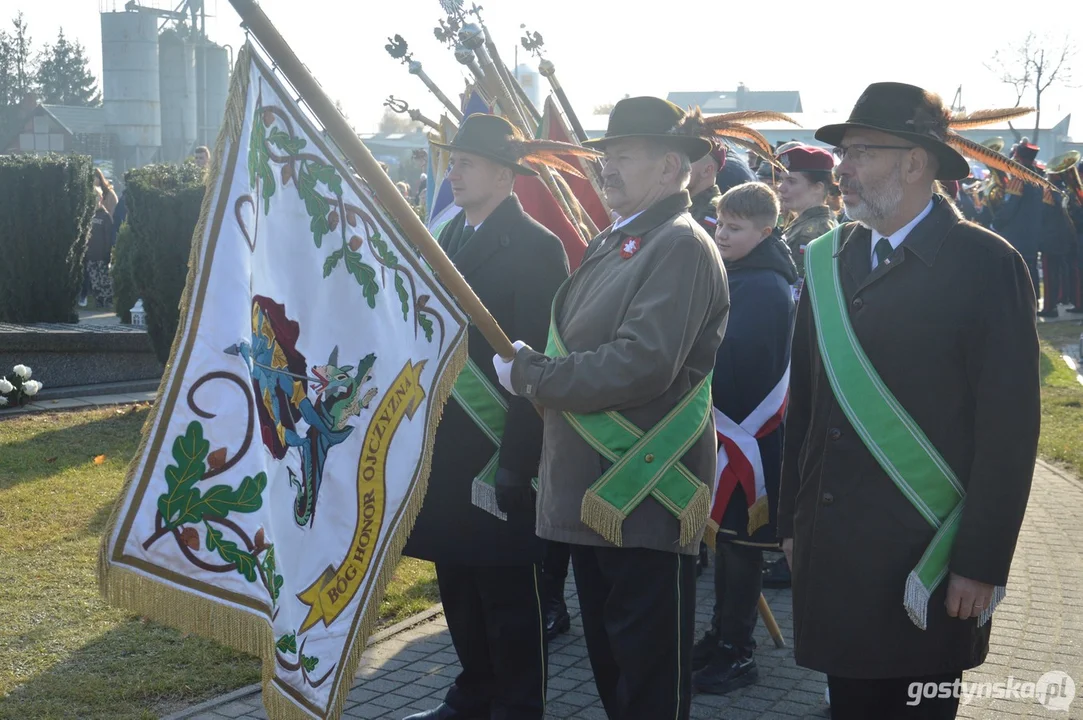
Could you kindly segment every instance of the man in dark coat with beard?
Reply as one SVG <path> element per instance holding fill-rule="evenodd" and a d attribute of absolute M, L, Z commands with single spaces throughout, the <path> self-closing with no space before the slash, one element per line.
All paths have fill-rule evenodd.
<path fill-rule="evenodd" d="M 836 147 L 841 190 L 852 222 L 811 243 L 806 252 L 806 285 L 799 302 L 792 346 L 791 389 L 778 516 L 780 538 L 792 565 L 796 663 L 828 674 L 833 720 L 884 718 L 955 718 L 959 697 L 913 697 L 930 683 L 958 688 L 962 673 L 983 663 L 988 652 L 992 611 L 1003 595 L 1030 490 L 1040 423 L 1039 356 L 1033 288 L 1023 258 L 1002 238 L 962 219 L 944 197 L 933 194 L 933 181 L 965 178 L 968 163 L 950 144 L 949 113 L 938 96 L 908 84 L 878 83 L 867 88 L 846 123 L 818 129 L 816 139 Z"/>
<path fill-rule="evenodd" d="M 446 619 L 462 669 L 439 708 L 412 716 L 407 720 L 470 720 L 493 717 L 526 720 L 542 720 L 547 679 L 544 619 L 540 603 L 539 568 L 545 545 L 536 537 L 532 480 L 537 474 L 542 442 L 542 420 L 529 402 L 500 390 L 491 361 L 493 351 L 479 331 L 471 325 L 468 342 L 470 363 L 460 377 L 437 432 L 428 493 L 404 554 L 434 562 Z M 552 297 L 569 272 L 561 240 L 525 214 L 512 189 L 517 174 L 537 174 L 519 160 L 530 141 L 519 141 L 506 119 L 489 115 L 472 115 L 463 123 L 452 143 L 448 175 L 456 202 L 464 210 L 441 231 L 439 243 L 504 330 L 541 347 L 546 339 Z M 473 419 L 481 399 L 495 394 L 507 408 L 499 448 Z"/>
<path fill-rule="evenodd" d="M 798 276 L 790 251 L 776 229 L 780 203 L 771 189 L 763 183 L 746 183 L 730 190 L 719 200 L 716 240 L 725 263 L 730 285 L 731 310 L 726 334 L 717 353 L 712 384 L 715 425 L 720 445 L 717 488 L 707 532 L 715 532 L 715 604 L 711 627 L 693 648 L 694 686 L 698 692 L 722 694 L 757 681 L 758 673 L 753 657 L 764 548 L 778 550 L 774 513 L 777 506 L 783 442 L 782 422 L 789 383 L 790 338 L 794 312 L 792 286 Z"/>

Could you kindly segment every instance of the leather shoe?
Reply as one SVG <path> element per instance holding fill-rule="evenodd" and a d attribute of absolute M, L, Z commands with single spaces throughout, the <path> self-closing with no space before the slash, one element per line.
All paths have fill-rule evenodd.
<path fill-rule="evenodd" d="M 480 716 L 469 715 L 469 716 L 461 714 L 445 703 L 441 703 L 439 706 L 431 710 L 425 711 L 411 715 L 402 720 L 482 720 Z"/>
<path fill-rule="evenodd" d="M 570 616 L 568 612 L 564 598 L 561 594 L 558 598 L 550 602 L 546 610 L 545 620 L 546 624 L 546 638 L 548 642 L 552 642 L 560 635 L 566 632 L 570 629 Z"/>
<path fill-rule="evenodd" d="M 751 654 L 747 655 L 737 652 L 731 645 L 722 645 L 716 652 L 710 663 L 701 670 L 694 672 L 692 680 L 694 692 L 721 695 L 758 682 L 758 669 Z"/>
<path fill-rule="evenodd" d="M 713 657 L 720 644 L 719 636 L 712 631 L 707 631 L 703 637 L 694 644 L 692 652 L 692 670 L 697 671 L 707 666 Z"/>

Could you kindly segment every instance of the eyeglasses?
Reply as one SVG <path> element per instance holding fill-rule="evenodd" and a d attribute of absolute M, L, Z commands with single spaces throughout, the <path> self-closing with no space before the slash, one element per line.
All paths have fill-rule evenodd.
<path fill-rule="evenodd" d="M 876 149 L 910 150 L 917 146 L 880 145 L 870 144 L 854 144 L 847 146 L 840 146 L 832 148 L 832 153 L 840 162 L 849 157 L 856 162 L 866 156 L 869 150 Z"/>

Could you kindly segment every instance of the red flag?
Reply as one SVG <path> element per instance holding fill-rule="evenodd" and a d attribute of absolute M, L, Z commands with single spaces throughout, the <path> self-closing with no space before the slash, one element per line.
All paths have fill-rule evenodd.
<path fill-rule="evenodd" d="M 561 172 L 562 176 L 567 182 L 576 198 L 599 230 L 608 227 L 612 221 L 603 202 L 593 184 L 587 177 L 578 177 L 569 173 Z M 564 122 L 551 95 L 546 100 L 538 139 L 575 143 L 570 131 Z M 584 175 L 588 175 L 587 159 L 571 159 L 573 163 L 578 162 Z"/>
<path fill-rule="evenodd" d="M 561 207 L 542 181 L 536 177 L 517 175 L 514 189 L 526 214 L 555 234 L 561 241 L 568 257 L 570 269 L 574 271 L 579 266 L 586 248 L 586 244 L 581 235 L 565 214 Z"/>

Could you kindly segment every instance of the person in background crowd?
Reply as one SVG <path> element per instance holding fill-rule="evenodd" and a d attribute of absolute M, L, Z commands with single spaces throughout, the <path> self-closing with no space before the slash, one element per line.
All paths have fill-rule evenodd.
<path fill-rule="evenodd" d="M 409 184 L 403 181 L 398 181 L 400 182 L 395 183 L 396 187 L 399 191 L 402 196 L 409 201 L 410 197 L 410 189 Z"/>
<path fill-rule="evenodd" d="M 1042 286 L 1042 310 L 1038 313 L 1038 317 L 1055 318 L 1059 316 L 1059 303 L 1070 301 L 1070 288 L 1071 266 L 1075 265 L 1076 231 L 1068 211 L 1063 201 L 1064 196 L 1045 189 L 1043 195 L 1041 233 L 1038 243 L 1041 259 L 1043 281 Z"/>
<path fill-rule="evenodd" d="M 837 226 L 837 219 L 827 205 L 827 200 L 835 184 L 833 175 L 834 161 L 830 153 L 820 148 L 807 146 L 796 146 L 782 152 L 778 157 L 779 162 L 787 169 L 779 181 L 778 193 L 784 213 L 795 217 L 784 229 L 784 235 L 797 269 L 799 277 L 804 277 L 804 252 L 808 243 L 825 234 Z"/>
<path fill-rule="evenodd" d="M 1011 244 L 1020 254 L 1028 266 L 1036 297 L 1040 287 L 1038 269 L 1038 243 L 1041 235 L 1043 196 L 1042 189 L 1012 176 L 1004 181 L 1003 201 L 993 210 L 992 229 Z M 1032 170 L 1040 147 L 1024 140 L 1013 148 L 1013 160 Z"/>
<path fill-rule="evenodd" d="M 102 307 L 109 308 L 113 303 L 113 288 L 109 268 L 112 247 L 113 225 L 111 216 L 104 206 L 102 189 L 96 186 L 95 193 L 97 201 L 96 210 L 92 220 L 91 230 L 84 261 L 84 286 L 88 285 L 98 304 Z M 82 307 L 87 307 L 87 297 L 85 292 L 78 303 Z"/>
<path fill-rule="evenodd" d="M 716 183 L 718 175 L 727 163 L 727 152 L 725 146 L 719 141 L 712 141 L 712 151 L 693 164 L 688 189 L 692 204 L 690 212 L 693 217 L 708 233 L 713 235 L 716 225 L 716 206 L 721 194 Z"/>
<path fill-rule="evenodd" d="M 1064 194 L 1063 203 L 1075 232 L 1075 246 L 1070 270 L 1068 296 L 1073 304 L 1065 310 L 1073 314 L 1083 314 L 1083 183 L 1078 187 L 1070 184 L 1064 174 L 1053 175 L 1054 182 Z M 1074 168 L 1077 179 L 1083 172 L 1083 160 Z"/>
<path fill-rule="evenodd" d="M 729 190 L 719 201 L 716 239 L 729 279 L 731 308 L 726 334 L 716 356 L 712 387 L 716 432 L 726 455 L 719 454 L 719 476 L 711 518 L 717 525 L 714 581 L 715 601 L 710 630 L 693 647 L 694 690 L 719 695 L 755 682 L 759 673 L 753 658 L 764 549 L 779 549 L 774 519 L 782 461 L 784 411 L 788 387 L 790 338 L 795 306 L 791 286 L 799 278 L 789 250 L 776 228 L 780 202 L 768 186 L 761 183 L 748 183 Z M 749 418 L 754 417 L 755 428 L 745 429 Z"/>
<path fill-rule="evenodd" d="M 952 720 L 960 699 L 942 694 L 912 704 L 914 683 L 957 686 L 963 672 L 984 663 L 989 649 L 990 617 L 1003 595 L 1030 491 L 1040 426 L 1039 352 L 1033 290 L 1024 260 L 1001 237 L 965 221 L 933 187 L 933 182 L 966 178 L 968 161 L 947 142 L 950 113 L 938 95 L 902 83 L 877 83 L 866 88 L 846 123 L 819 128 L 815 139 L 835 147 L 846 211 L 857 221 L 813 242 L 806 251 L 806 288 L 801 294 L 791 348 L 792 368 L 778 518 L 779 534 L 793 570 L 795 661 L 828 676 L 832 720 Z"/>
<path fill-rule="evenodd" d="M 112 216 L 119 200 L 112 185 L 106 178 L 99 168 L 95 168 L 93 178 L 94 186 L 101 190 L 102 198 L 102 208 Z"/>
<path fill-rule="evenodd" d="M 732 146 L 722 141 L 725 161 L 718 172 L 715 183 L 721 194 L 737 185 L 756 180 L 756 176 L 742 154 L 738 153 Z"/>
<path fill-rule="evenodd" d="M 197 166 L 203 169 L 208 167 L 210 159 L 210 152 L 208 147 L 204 146 L 198 146 L 194 152 L 194 161 Z"/>

